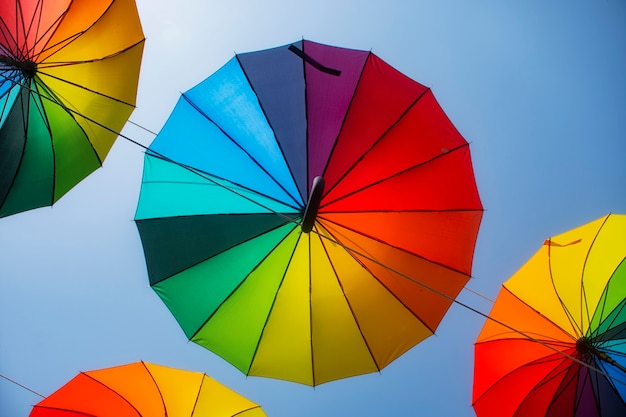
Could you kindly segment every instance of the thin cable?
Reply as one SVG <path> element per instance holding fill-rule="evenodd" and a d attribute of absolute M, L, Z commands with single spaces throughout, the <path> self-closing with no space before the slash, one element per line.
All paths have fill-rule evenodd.
<path fill-rule="evenodd" d="M 485 300 L 491 302 L 492 304 L 496 301 L 482 294 L 477 291 L 467 287 L 468 286 L 466 286 L 461 289 L 468 292 L 469 292 L 484 299 Z"/>
<path fill-rule="evenodd" d="M 151 134 L 155 136 L 156 136 L 159 134 L 155 132 L 129 119 L 128 122 L 129 123 Z"/>
<path fill-rule="evenodd" d="M 45 396 L 34 390 L 10 378 L 2 374 L 0 374 L 0 378 L 1 377 L 10 382 L 41 397 L 42 398 L 46 398 Z"/>

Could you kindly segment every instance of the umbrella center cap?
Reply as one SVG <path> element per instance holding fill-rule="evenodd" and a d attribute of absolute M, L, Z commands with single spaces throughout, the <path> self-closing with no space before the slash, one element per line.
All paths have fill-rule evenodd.
<path fill-rule="evenodd" d="M 591 338 L 584 336 L 576 341 L 576 350 L 580 356 L 584 359 L 589 359 L 593 357 L 597 357 L 604 360 L 604 354 L 598 350 Z"/>
<path fill-rule="evenodd" d="M 320 205 L 325 183 L 323 177 L 319 176 L 314 178 L 309 197 L 304 213 L 301 229 L 304 233 L 308 233 L 312 230 Z"/>
<path fill-rule="evenodd" d="M 11 57 L 2 55 L 4 56 L 0 56 L 0 63 L 7 65 L 21 71 L 25 78 L 33 78 L 36 73 L 37 69 L 37 63 L 29 59 L 23 60 L 17 60 Z"/>

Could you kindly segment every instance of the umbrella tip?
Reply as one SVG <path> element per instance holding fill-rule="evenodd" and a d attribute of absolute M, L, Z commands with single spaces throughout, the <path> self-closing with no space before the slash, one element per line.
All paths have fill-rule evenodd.
<path fill-rule="evenodd" d="M 29 79 L 34 77 L 37 71 L 37 63 L 30 59 L 20 60 L 7 55 L 0 55 L 0 63 L 18 70 L 22 73 L 24 77 Z"/>
<path fill-rule="evenodd" d="M 314 178 L 309 198 L 304 213 L 301 229 L 304 233 L 308 233 L 312 230 L 320 205 L 325 183 L 323 177 L 319 176 Z"/>

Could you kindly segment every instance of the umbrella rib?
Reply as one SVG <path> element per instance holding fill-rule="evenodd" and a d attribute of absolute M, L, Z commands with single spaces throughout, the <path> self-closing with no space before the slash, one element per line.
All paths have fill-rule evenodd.
<path fill-rule="evenodd" d="M 600 234 L 602 231 L 608 220 L 609 216 L 606 216 L 602 222 L 595 235 L 585 256 L 582 269 L 580 278 L 581 282 L 581 314 L 587 313 L 586 314 L 588 328 L 591 324 L 592 316 L 590 315 L 595 315 L 595 311 L 591 313 L 588 308 L 588 304 L 586 296 L 585 285 L 586 267 L 587 269 L 590 254 L 594 247 Z M 601 317 L 603 316 L 605 303 L 606 303 L 606 297 L 604 301 L 601 308 Z M 610 281 L 606 283 L 608 287 Z M 582 316 L 581 318 L 581 326 L 582 324 Z M 583 303 L 585 308 L 583 310 Z"/>
<path fill-rule="evenodd" d="M 585 278 L 589 255 L 592 250 L 597 238 L 599 235 L 602 228 L 606 223 L 608 216 L 603 221 L 601 226 L 598 229 L 594 237 L 586 254 L 584 259 L 580 277 L 580 315 L 581 335 L 582 333 L 582 327 L 586 326 L 589 331 L 590 328 L 591 318 L 589 309 L 589 305 L 587 299 L 587 295 L 585 287 Z M 586 319 L 586 322 L 582 321 Z"/>
<path fill-rule="evenodd" d="M 255 409 L 261 409 L 261 406 L 257 404 L 251 407 L 238 411 L 234 414 L 231 416 L 233 417 L 237 416 L 242 415 L 242 414 Z"/>
<path fill-rule="evenodd" d="M 415 106 L 426 93 L 430 91 L 430 88 L 427 88 L 417 96 L 417 97 L 401 114 L 395 122 L 391 123 L 389 127 L 374 141 L 368 149 L 364 151 L 350 167 L 346 169 L 342 175 L 325 191 L 325 195 L 328 195 L 335 187 L 338 184 L 363 160 L 365 156 L 371 152 L 387 135 L 392 130 L 395 128 L 409 111 Z M 338 142 L 343 130 L 344 125 L 342 124 L 341 130 L 338 134 L 335 144 Z M 330 162 L 336 148 L 334 145 L 328 160 Z M 346 112 L 346 118 L 350 111 L 350 107 Z M 355 90 L 355 95 L 358 88 L 358 84 Z M 360 82 L 362 74 L 358 81 Z"/>
<path fill-rule="evenodd" d="M 598 324 L 596 328 L 602 325 L 607 329 L 602 333 L 598 333 L 597 330 L 592 333 L 591 339 L 594 341 L 599 341 L 604 342 L 608 340 L 613 340 L 622 338 L 626 338 L 626 323 L 616 321 L 624 310 L 626 306 L 626 300 L 624 300 L 617 306 L 619 307 L 615 310 L 610 311 L 608 315 L 613 317 L 609 322 L 605 323 L 604 314 L 602 314 L 598 320 Z M 602 302 L 602 311 L 603 313 L 607 302 L 605 296 Z M 624 333 L 623 337 L 619 337 L 621 333 Z"/>
<path fill-rule="evenodd" d="M 59 407 L 55 407 L 40 405 L 34 405 L 32 409 L 37 408 L 49 410 L 60 411 L 64 413 L 70 413 L 76 415 L 90 417 L 100 417 L 97 415 L 88 413 L 80 411 L 73 410 Z"/>
<path fill-rule="evenodd" d="M 216 127 L 256 165 L 260 169 L 287 195 L 288 195 L 295 204 L 298 205 L 297 199 L 293 196 L 290 193 L 268 170 L 263 166 L 245 149 L 229 134 L 207 114 L 199 107 L 183 92 L 182 96 L 187 102 L 191 106 L 202 116 Z"/>
<path fill-rule="evenodd" d="M 307 79 L 307 74 L 305 62 L 307 62 L 302 55 L 302 74 L 304 82 L 304 116 L 306 125 L 305 132 L 305 154 L 306 186 L 305 190 L 299 191 L 304 194 L 302 197 L 305 203 L 305 207 L 304 212 L 308 211 L 309 201 L 308 199 L 312 190 L 312 183 L 313 179 L 310 178 L 310 165 L 309 142 L 310 138 L 309 131 L 309 122 L 308 118 L 309 112 L 309 91 Z M 304 39 L 302 39 L 302 54 L 308 57 L 304 51 L 306 43 Z M 297 54 L 297 49 L 293 44 L 289 46 L 289 50 Z M 297 181 L 293 181 L 296 183 L 296 188 L 299 189 Z M 296 51 L 292 50 L 292 47 L 296 49 Z M 294 173 L 291 173 L 293 178 Z"/>
<path fill-rule="evenodd" d="M 301 238 L 303 237 L 308 240 L 308 269 L 309 285 L 308 289 L 309 311 L 309 338 L 310 342 L 311 362 L 311 370 L 312 382 L 315 387 L 316 383 L 315 360 L 315 353 L 313 343 L 313 308 L 311 300 L 312 300 L 312 264 L 313 260 L 311 250 L 311 237 L 310 233 L 304 233 L 305 236 L 302 236 L 303 232 L 301 232 Z"/>
<path fill-rule="evenodd" d="M 35 79 L 35 88 L 29 91 L 35 91 L 35 94 L 40 100 L 34 100 L 36 109 L 42 117 L 41 118 L 44 122 L 45 126 L 51 140 L 53 136 L 46 111 L 41 100 L 42 96 L 39 91 L 39 88 L 47 89 L 44 83 L 40 85 Z M 52 169 L 55 174 L 56 172 L 56 150 L 52 139 L 50 144 L 52 155 Z M 54 199 L 57 182 L 53 179 L 52 183 L 50 199 L 50 204 L 54 204 Z M 101 166 L 102 164 L 90 141 L 89 143 L 99 162 Z M 30 118 L 31 105 L 29 96 L 28 110 Z M 28 125 L 25 119 L 25 132 L 28 132 Z M 82 126 L 79 125 L 80 129 L 84 132 Z M 51 91 L 48 92 L 52 95 Z"/>
<path fill-rule="evenodd" d="M 425 161 L 423 161 L 408 167 L 385 178 L 379 179 L 369 184 L 329 201 L 325 201 L 319 208 L 325 207 L 347 198 L 374 186 L 375 186 L 411 171 L 424 166 L 436 160 L 466 147 L 469 147 L 469 143 L 466 142 L 444 153 L 439 154 Z M 341 180 L 339 180 L 330 188 L 332 189 Z M 346 172 L 346 174 L 357 165 L 356 164 Z M 330 190 L 324 193 L 327 195 Z"/>
<path fill-rule="evenodd" d="M 193 417 L 197 405 L 200 398 L 200 396 L 205 379 L 206 375 L 207 377 L 206 373 L 203 373 L 202 379 L 198 388 L 198 391 L 195 399 L 194 402 L 192 410 L 190 414 L 190 417 Z"/>
<path fill-rule="evenodd" d="M 552 268 L 552 264 L 551 253 L 552 245 L 548 244 L 548 270 L 550 278 L 551 283 L 555 294 L 572 327 L 576 329 L 581 336 L 583 334 L 581 326 L 577 323 L 572 314 L 561 297 L 555 282 Z M 551 238 L 547 241 L 551 242 Z"/>
<path fill-rule="evenodd" d="M 127 399 L 115 390 L 88 374 L 84 372 L 80 372 L 80 374 L 81 374 L 88 378 L 92 380 L 99 385 L 114 393 L 116 395 L 126 403 L 136 412 L 138 417 L 141 417 L 141 414 L 139 410 Z"/>
<path fill-rule="evenodd" d="M 142 360 L 140 362 L 143 367 L 150 377 L 156 389 L 159 394 L 163 408 L 164 413 L 164 417 L 167 417 L 167 410 L 164 398 L 160 388 L 156 381 L 156 380 L 148 368 L 147 364 Z"/>

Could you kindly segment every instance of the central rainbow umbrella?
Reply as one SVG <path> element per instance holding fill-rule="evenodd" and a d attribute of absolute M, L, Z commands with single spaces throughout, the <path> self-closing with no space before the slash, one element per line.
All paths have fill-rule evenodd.
<path fill-rule="evenodd" d="M 626 416 L 626 215 L 611 214 L 547 240 L 541 248 L 520 270 L 504 283 L 487 321 L 476 341 L 473 404 L 478 417 L 611 417 Z"/>
<path fill-rule="evenodd" d="M 103 417 L 261 417 L 266 416 L 260 406 L 231 390 L 203 373 L 182 370 L 144 362 L 137 362 L 119 366 L 80 373 L 56 391 L 33 407 L 29 417 L 74 417 L 78 416 Z"/>
<path fill-rule="evenodd" d="M 163 128 L 146 153 L 141 191 L 135 219 L 142 241 L 151 285 L 175 317 L 188 338 L 218 354 L 246 374 L 289 380 L 310 385 L 377 371 L 432 334 L 470 276 L 476 238 L 483 211 L 473 175 L 469 145 L 450 122 L 428 88 L 408 78 L 370 52 L 334 47 L 305 40 L 271 49 L 240 54 L 181 97 Z"/>
<path fill-rule="evenodd" d="M 114 142 L 134 109 L 144 42 L 144 37 L 134 0 L 10 0 L 0 4 L 0 217 L 54 204 L 73 187 L 102 165 Z"/>

